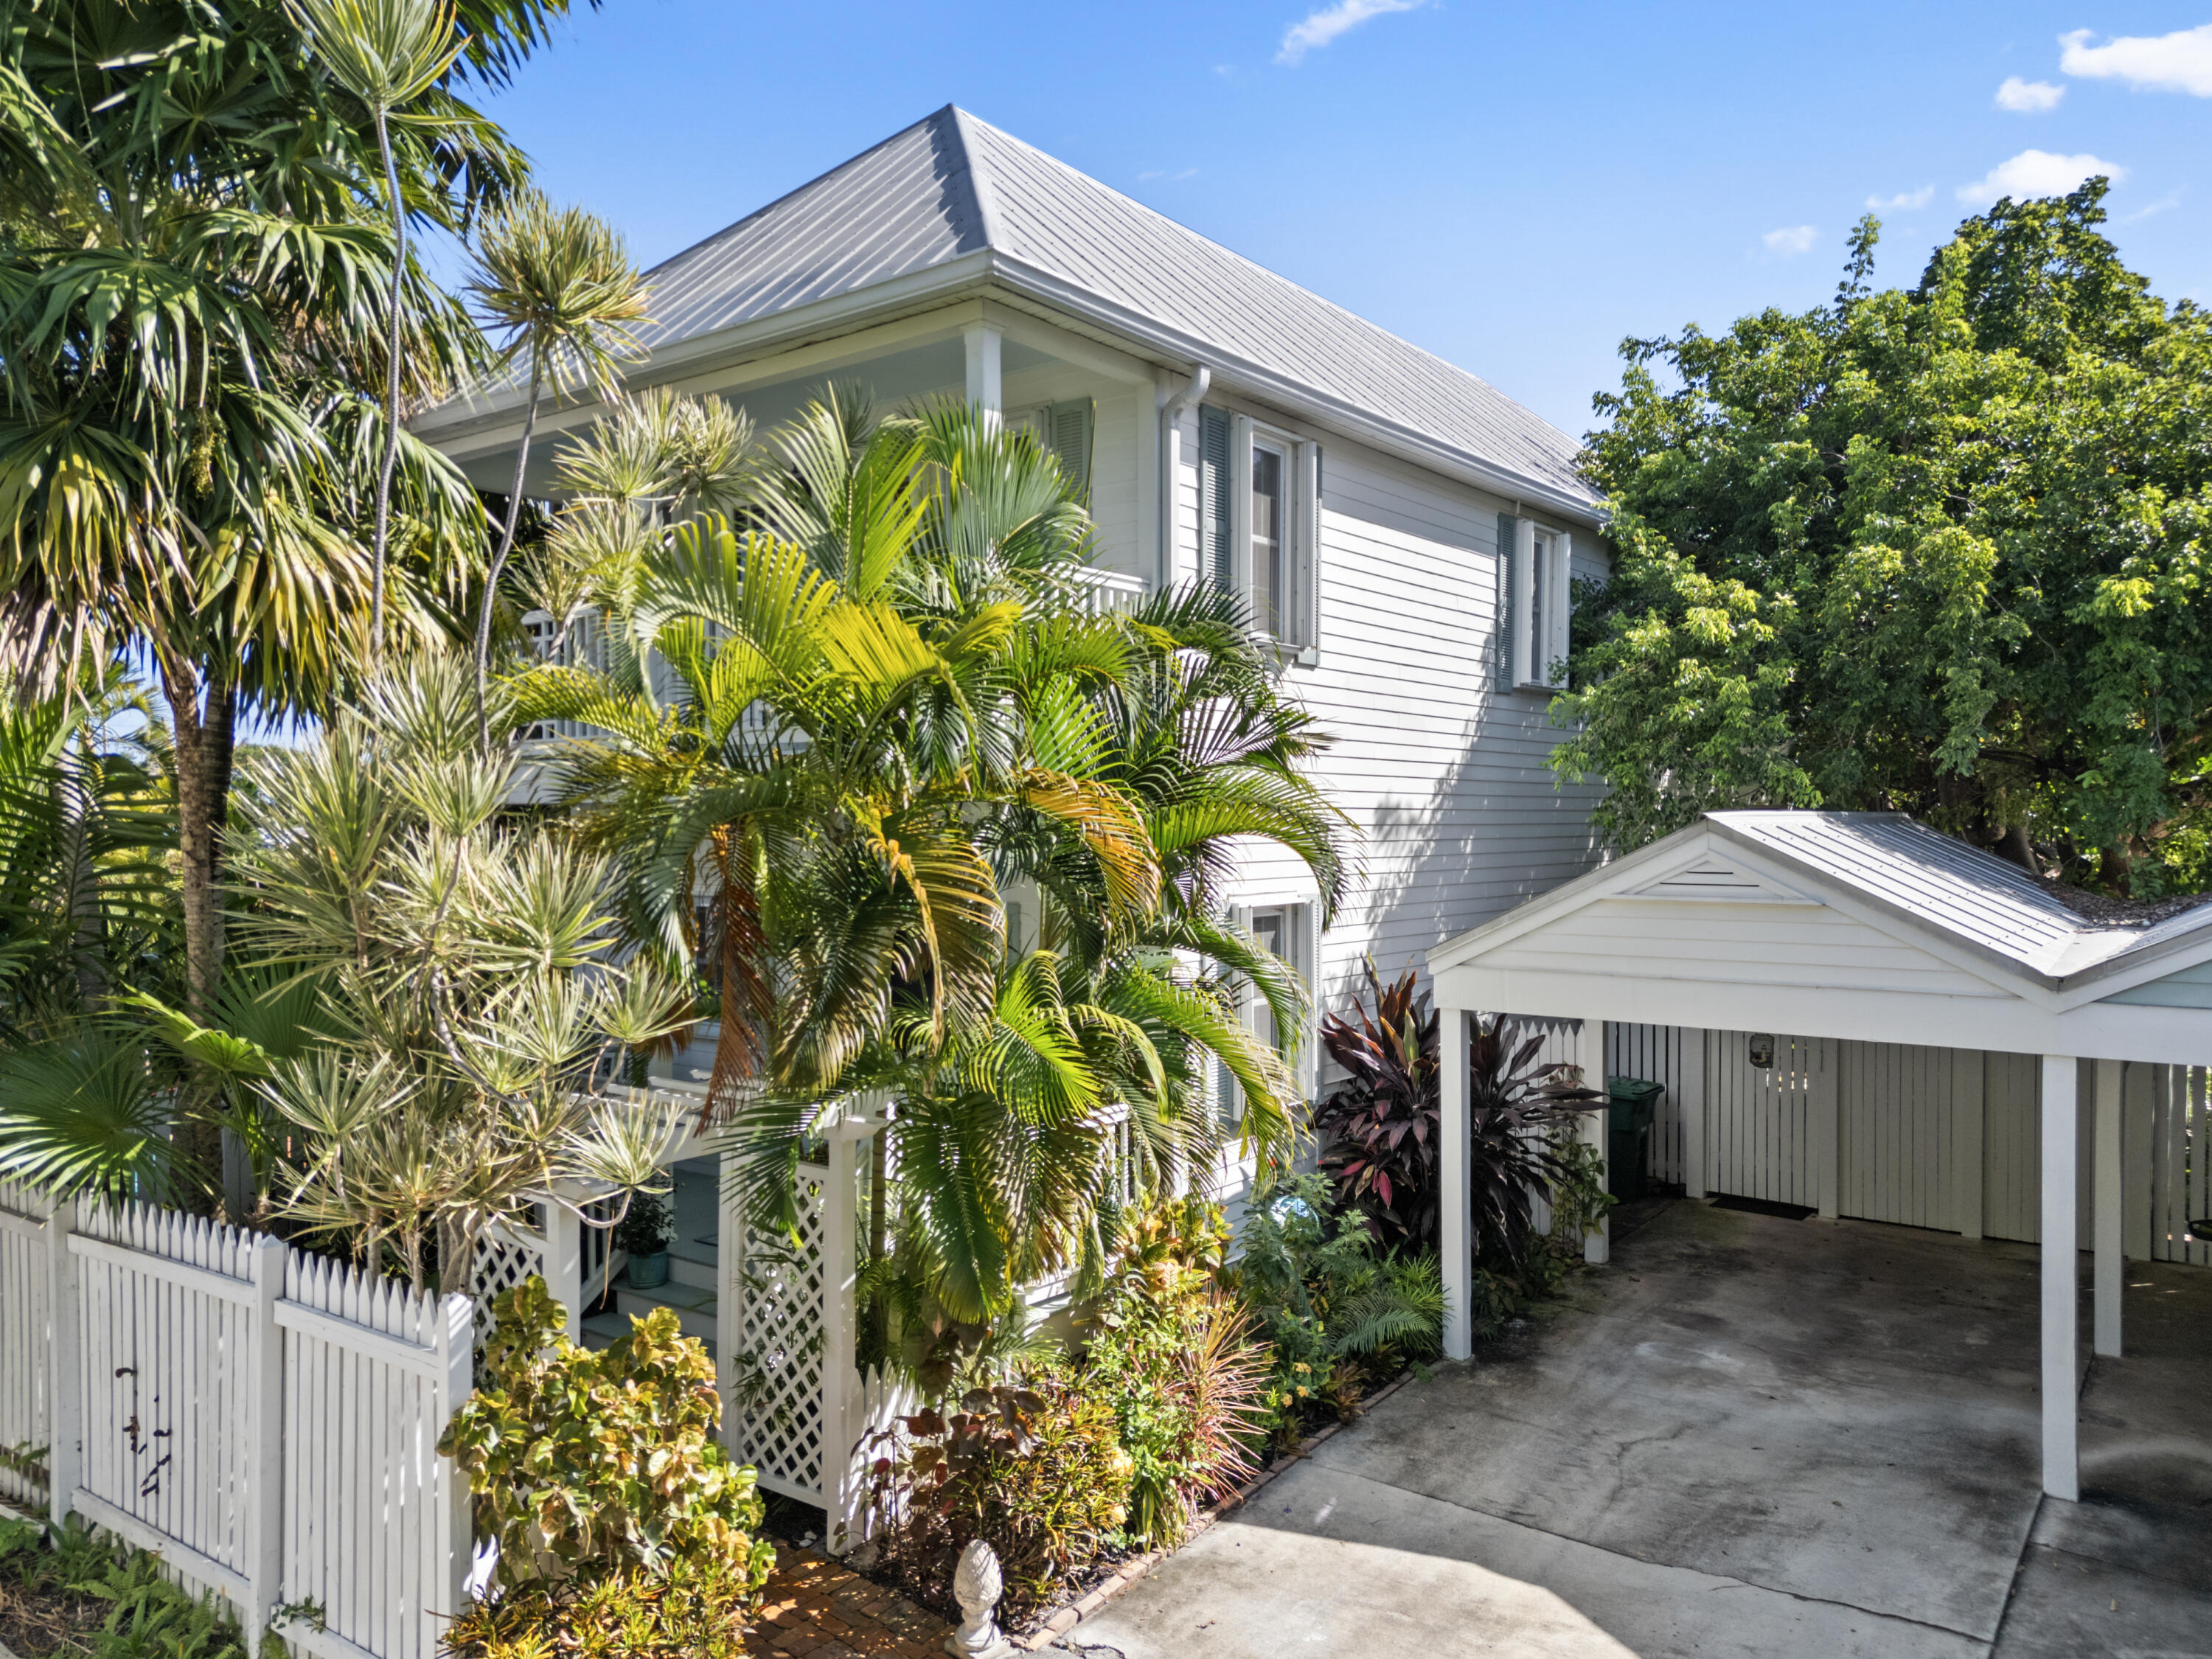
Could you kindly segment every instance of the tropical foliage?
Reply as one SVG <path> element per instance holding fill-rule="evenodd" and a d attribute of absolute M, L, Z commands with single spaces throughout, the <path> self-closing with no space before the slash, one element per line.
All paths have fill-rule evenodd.
<path fill-rule="evenodd" d="M 1307 858 L 1332 903 L 1345 881 L 1341 823 L 1299 769 L 1316 740 L 1229 600 L 1208 592 L 1159 595 L 1131 617 L 1095 614 L 1080 601 L 1089 516 L 1048 452 L 963 406 L 879 417 L 838 393 L 748 452 L 742 428 L 712 404 L 635 403 L 560 462 L 580 498 L 547 537 L 544 589 L 582 592 L 598 665 L 550 663 L 517 683 L 519 712 L 587 728 L 554 757 L 584 842 L 623 861 L 633 936 L 669 964 L 703 963 L 721 1023 L 708 1120 L 725 1126 L 757 1212 L 787 1219 L 794 1165 L 829 1101 L 865 1089 L 895 1097 L 869 1244 L 878 1281 L 896 1223 L 932 1302 L 957 1322 L 1004 1310 L 1021 1281 L 1086 1261 L 1095 1275 L 1112 1240 L 1115 1125 L 1126 1118 L 1139 1180 L 1209 1165 L 1224 1135 L 1210 1073 L 1233 1079 L 1247 1141 L 1279 1152 L 1294 1133 L 1289 1071 L 1238 1012 L 1247 984 L 1294 1030 L 1305 1013 L 1297 976 L 1248 935 L 1222 925 L 1218 893 L 1232 836 L 1269 836 Z M 1023 938 L 1006 935 L 1012 893 L 1028 895 Z M 694 505 L 672 526 L 646 508 L 673 500 Z"/>
<path fill-rule="evenodd" d="M 1476 1024 L 1470 1042 L 1468 1103 L 1472 1249 L 1476 1261 L 1516 1275 L 1527 1270 L 1534 1239 L 1534 1202 L 1587 1174 L 1562 1146 L 1572 1139 L 1583 1118 L 1609 1102 L 1605 1091 L 1583 1086 L 1577 1069 L 1561 1062 L 1535 1063 L 1545 1042 L 1542 1033 L 1526 1033 L 1517 1022 L 1502 1016 Z"/>
<path fill-rule="evenodd" d="M 1620 559 L 1608 585 L 1578 605 L 1571 690 L 1557 708 L 1571 729 L 1553 764 L 1607 781 L 1597 817 L 1616 847 L 1638 846 L 1715 807 L 1754 805 L 1907 811 L 2039 872 L 2141 896 L 2212 886 L 2212 656 L 2203 552 L 2212 482 L 2212 319 L 2193 301 L 2162 302 L 2103 235 L 2105 180 L 2095 179 L 2063 199 L 2006 201 L 1961 224 L 1909 289 L 1872 287 L 1876 222 L 1863 222 L 1834 303 L 1801 315 L 1765 311 L 1725 330 L 1626 343 L 1623 392 L 1598 401 L 1610 424 L 1589 437 L 1589 476 L 1607 495 Z"/>
<path fill-rule="evenodd" d="M 1322 1021 L 1321 1043 L 1346 1079 L 1316 1107 L 1313 1122 L 1322 1146 L 1321 1166 L 1335 1182 L 1337 1203 L 1357 1206 L 1385 1240 L 1434 1248 L 1439 1212 L 1437 1160 L 1439 1133 L 1438 1017 L 1410 969 L 1387 988 L 1381 985 L 1370 960 L 1363 965 L 1372 1012 L 1355 997 L 1351 1018 L 1332 1012 Z"/>

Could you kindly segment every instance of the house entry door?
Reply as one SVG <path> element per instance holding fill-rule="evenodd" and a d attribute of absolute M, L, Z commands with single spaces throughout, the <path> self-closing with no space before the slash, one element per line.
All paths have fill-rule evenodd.
<path fill-rule="evenodd" d="M 1720 1194 L 1818 1208 L 1820 1202 L 1815 1142 L 1814 1078 L 1830 1065 L 1826 1041 L 1785 1034 L 1708 1030 L 1704 1035 L 1706 1045 L 1708 1187 Z"/>

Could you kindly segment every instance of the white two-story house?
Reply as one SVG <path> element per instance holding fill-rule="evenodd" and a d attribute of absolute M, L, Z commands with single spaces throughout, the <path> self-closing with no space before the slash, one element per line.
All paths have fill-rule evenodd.
<path fill-rule="evenodd" d="M 1287 684 L 1334 739 L 1317 769 L 1364 836 L 1355 896 L 1322 934 L 1310 876 L 1287 854 L 1250 856 L 1234 894 L 1246 921 L 1305 972 L 1322 1008 L 1340 1006 L 1368 954 L 1388 980 L 1437 944 L 1582 872 L 1596 860 L 1586 787 L 1558 787 L 1544 761 L 1560 735 L 1547 716 L 1553 667 L 1565 653 L 1570 579 L 1607 568 L 1599 501 L 1572 469 L 1577 442 L 1489 386 L 958 109 L 947 106 L 666 262 L 649 274 L 651 322 L 629 382 L 721 396 L 769 428 L 836 383 L 865 387 L 880 406 L 961 394 L 1035 426 L 1089 485 L 1103 602 L 1195 579 L 1232 585 L 1283 646 Z M 417 428 L 491 491 L 507 489 L 521 422 L 520 394 L 508 388 L 459 399 L 424 416 Z M 558 434 L 596 418 L 588 399 L 543 413 L 532 489 L 547 487 Z"/>

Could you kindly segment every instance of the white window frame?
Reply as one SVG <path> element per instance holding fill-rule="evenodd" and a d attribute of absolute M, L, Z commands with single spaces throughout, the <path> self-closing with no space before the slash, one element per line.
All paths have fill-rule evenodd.
<path fill-rule="evenodd" d="M 1511 570 L 1514 633 L 1514 683 L 1520 689 L 1564 690 L 1566 681 L 1561 666 L 1568 654 L 1573 545 L 1571 533 L 1522 517 L 1516 523 Z M 1540 580 L 1542 605 L 1538 605 Z"/>
<path fill-rule="evenodd" d="M 1318 908 L 1310 899 L 1233 906 L 1229 919 L 1242 931 L 1257 936 L 1257 920 L 1263 912 L 1281 915 L 1281 955 L 1304 983 L 1308 993 L 1309 1012 L 1305 1026 L 1283 1052 L 1300 1094 L 1310 1100 L 1317 1086 L 1316 1036 L 1319 1020 L 1319 949 Z M 1242 1024 L 1256 1034 L 1267 1005 L 1249 981 L 1240 984 L 1237 1006 Z M 1243 1115 L 1242 1091 L 1224 1075 L 1221 1115 L 1230 1123 L 1241 1122 Z"/>
<path fill-rule="evenodd" d="M 1290 659 L 1310 665 L 1319 659 L 1319 445 L 1237 413 L 1231 418 L 1230 465 L 1232 476 L 1231 525 L 1231 574 L 1237 589 L 1255 608 L 1255 622 L 1264 628 L 1266 620 L 1258 614 L 1253 556 L 1252 480 L 1255 447 L 1265 447 L 1281 455 L 1285 463 L 1285 531 L 1284 590 L 1278 606 L 1284 625 L 1271 635 Z"/>

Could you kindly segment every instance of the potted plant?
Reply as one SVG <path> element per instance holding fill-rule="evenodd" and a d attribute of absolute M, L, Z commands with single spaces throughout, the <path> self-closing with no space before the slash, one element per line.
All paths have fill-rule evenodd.
<path fill-rule="evenodd" d="M 668 1277 L 667 1249 L 673 1237 L 672 1213 L 667 1202 L 657 1194 L 640 1190 L 632 1194 L 625 1217 L 614 1228 L 613 1245 L 629 1255 L 627 1275 L 630 1286 L 640 1289 L 656 1287 L 666 1283 Z"/>

